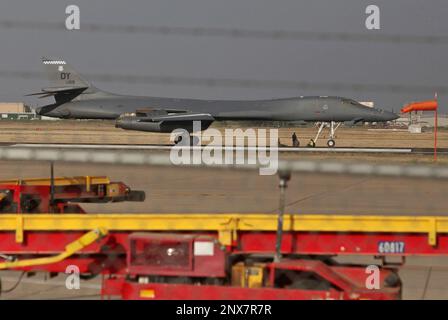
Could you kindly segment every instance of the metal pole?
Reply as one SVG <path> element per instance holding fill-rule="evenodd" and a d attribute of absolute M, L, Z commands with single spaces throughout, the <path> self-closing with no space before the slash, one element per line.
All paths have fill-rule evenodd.
<path fill-rule="evenodd" d="M 437 136 L 438 118 L 438 109 L 436 106 L 435 113 L 435 121 L 434 138 L 434 161 L 437 161 Z"/>
<path fill-rule="evenodd" d="M 435 110 L 434 108 L 435 113 L 434 130 L 434 161 L 437 161 L 437 137 L 438 119 L 438 95 L 436 91 L 434 95 L 435 105 Z"/>
<path fill-rule="evenodd" d="M 290 171 L 280 171 L 279 174 L 280 181 L 279 182 L 280 193 L 279 202 L 279 211 L 277 228 L 277 232 L 275 250 L 274 262 L 279 262 L 281 259 L 281 249 L 283 230 L 284 213 L 285 207 L 285 194 L 287 186 L 287 183 L 290 179 L 291 175 Z"/>
<path fill-rule="evenodd" d="M 53 210 L 54 200 L 54 191 L 55 193 L 54 184 L 54 165 L 53 161 L 51 161 L 50 166 L 50 208 L 51 212 Z"/>

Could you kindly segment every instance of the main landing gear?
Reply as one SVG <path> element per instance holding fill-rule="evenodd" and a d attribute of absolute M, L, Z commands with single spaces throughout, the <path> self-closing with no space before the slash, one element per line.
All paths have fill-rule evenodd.
<path fill-rule="evenodd" d="M 310 147 L 315 147 L 318 139 L 324 127 L 326 126 L 330 128 L 330 134 L 329 139 L 327 142 L 327 146 L 331 148 L 335 147 L 335 133 L 337 129 L 341 124 L 341 122 L 338 122 L 332 121 L 330 122 L 322 122 L 319 124 L 319 128 L 317 133 L 314 139 L 311 139 L 307 146 Z"/>
<path fill-rule="evenodd" d="M 174 144 L 177 145 L 181 143 L 183 139 L 183 135 L 177 135 L 174 140 Z"/>
<path fill-rule="evenodd" d="M 180 134 L 175 137 L 174 142 L 175 145 L 194 146 L 200 145 L 199 144 L 199 139 L 197 136 L 193 136 L 184 134 Z M 189 144 L 188 142 L 189 139 Z"/>

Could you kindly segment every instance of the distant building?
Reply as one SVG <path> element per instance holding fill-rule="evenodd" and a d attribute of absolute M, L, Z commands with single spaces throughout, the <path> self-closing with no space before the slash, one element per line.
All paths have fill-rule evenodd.
<path fill-rule="evenodd" d="M 0 113 L 24 113 L 26 112 L 24 103 L 20 102 L 0 102 Z"/>
<path fill-rule="evenodd" d="M 419 114 L 413 116 L 412 124 L 417 124 L 422 127 L 434 127 L 435 118 L 433 113 L 425 113 L 419 112 Z M 448 127 L 448 115 L 446 114 L 439 114 L 438 117 L 438 127 Z M 404 126 L 408 126 L 410 123 L 410 116 L 408 115 L 401 115 L 401 117 L 394 121 L 396 124 L 400 124 Z"/>
<path fill-rule="evenodd" d="M 40 117 L 35 114 L 30 107 L 21 102 L 0 102 L 0 120 L 29 120 L 40 119 Z"/>

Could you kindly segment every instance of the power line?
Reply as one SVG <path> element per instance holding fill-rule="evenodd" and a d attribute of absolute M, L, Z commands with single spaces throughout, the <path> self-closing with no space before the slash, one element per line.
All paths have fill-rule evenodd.
<path fill-rule="evenodd" d="M 378 92 L 407 93 L 430 93 L 437 92 L 441 94 L 448 94 L 448 86 L 438 85 L 412 85 L 390 84 L 369 84 L 351 83 L 329 82 L 317 82 L 286 80 L 271 80 L 249 79 L 225 78 L 206 78 L 175 76 L 165 76 L 161 75 L 147 76 L 115 74 L 86 74 L 85 77 L 90 80 L 105 82 L 113 82 L 134 84 L 138 83 L 143 84 L 174 85 L 212 87 L 224 87 L 289 89 L 312 90 L 345 91 Z M 42 79 L 46 78 L 44 72 L 24 71 L 0 71 L 0 77 L 9 78 L 32 79 Z"/>
<path fill-rule="evenodd" d="M 151 26 L 131 25 L 119 25 L 88 23 L 82 23 L 79 31 L 92 33 L 95 32 L 125 34 L 139 34 L 170 35 L 204 37 L 215 37 L 264 39 L 269 40 L 299 40 L 322 41 L 361 42 L 374 42 L 398 44 L 410 43 L 417 44 L 442 45 L 448 44 L 448 36 L 438 35 L 415 35 L 393 34 L 369 33 L 328 32 L 314 31 L 274 30 L 263 30 L 236 28 L 200 27 Z M 0 20 L 0 29 L 22 29 L 56 31 L 67 31 L 63 22 L 40 21 L 22 21 Z"/>

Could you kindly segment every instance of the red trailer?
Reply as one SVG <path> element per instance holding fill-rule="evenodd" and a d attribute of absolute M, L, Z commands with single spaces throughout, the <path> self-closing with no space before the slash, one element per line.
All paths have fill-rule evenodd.
<path fill-rule="evenodd" d="M 283 232 L 280 245 L 281 259 L 275 259 L 278 220 L 275 214 L 131 214 L 127 213 L 107 214 L 84 213 L 75 201 L 116 201 L 135 200 L 129 187 L 121 183 L 116 184 L 115 192 L 106 192 L 115 184 L 105 179 L 89 185 L 86 178 L 64 183 L 72 187 L 70 192 L 58 190 L 56 182 L 49 184 L 47 180 L 32 184 L 20 183 L 0 183 L 2 213 L 0 217 L 0 269 L 32 271 L 65 272 L 68 266 L 75 265 L 86 276 L 101 276 L 103 280 L 101 292 L 104 298 L 115 297 L 126 299 L 400 299 L 402 284 L 397 272 L 400 265 L 387 265 L 387 258 L 414 255 L 448 255 L 448 218 L 442 217 L 299 215 L 287 214 L 283 216 Z M 371 274 L 367 265 L 337 263 L 334 257 L 340 255 L 357 255 L 376 256 L 382 259 L 378 266 L 379 288 L 371 288 L 366 284 Z M 31 198 L 40 204 L 29 213 L 30 206 L 23 204 L 24 199 Z M 141 200 L 143 195 L 137 192 L 137 198 Z"/>

